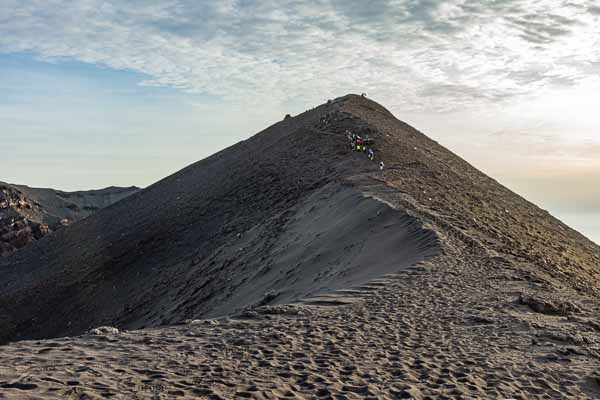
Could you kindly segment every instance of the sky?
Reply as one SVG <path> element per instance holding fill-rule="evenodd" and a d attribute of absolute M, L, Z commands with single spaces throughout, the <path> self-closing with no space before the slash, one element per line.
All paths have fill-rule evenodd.
<path fill-rule="evenodd" d="M 111 186 L 145 186 L 219 150 L 248 137 L 276 121 L 347 93 L 366 93 L 402 119 L 443 144 L 485 172 L 600 243 L 600 1 L 524 0 L 368 0 L 259 1 L 241 0 L 199 1 L 188 0 L 130 1 L 86 0 L 0 0 L 0 180 L 37 186 L 73 190 Z"/>

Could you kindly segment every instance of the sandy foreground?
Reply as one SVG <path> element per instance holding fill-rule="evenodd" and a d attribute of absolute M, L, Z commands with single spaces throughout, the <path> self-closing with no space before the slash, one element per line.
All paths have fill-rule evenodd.
<path fill-rule="evenodd" d="M 553 298 L 554 304 L 569 304 L 578 308 L 567 315 L 548 315 L 534 310 L 518 299 L 535 289 L 538 297 L 542 285 L 523 272 L 514 271 L 506 260 L 474 259 L 452 264 L 449 257 L 441 256 L 398 274 L 390 275 L 363 286 L 295 304 L 261 307 L 238 318 L 188 321 L 183 325 L 111 334 L 91 335 L 50 340 L 17 342 L 3 347 L 0 353 L 0 398 L 13 399 L 55 398 L 91 399 L 96 398 L 138 399 L 199 398 L 304 398 L 308 399 L 485 398 L 499 399 L 554 398 L 600 398 L 600 326 L 598 302 L 584 297 L 565 299 Z"/>

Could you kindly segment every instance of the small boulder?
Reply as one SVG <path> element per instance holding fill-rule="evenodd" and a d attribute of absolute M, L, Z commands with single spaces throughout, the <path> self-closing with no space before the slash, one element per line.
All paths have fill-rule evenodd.
<path fill-rule="evenodd" d="M 185 326 L 186 325 L 197 325 L 201 324 L 210 325 L 219 325 L 219 321 L 214 319 L 188 319 L 184 321 Z"/>
<path fill-rule="evenodd" d="M 561 315 L 565 316 L 582 311 L 577 305 L 569 301 L 558 299 L 547 299 L 536 296 L 521 294 L 518 300 L 519 304 L 526 305 L 532 310 L 539 313 L 550 315 Z"/>
<path fill-rule="evenodd" d="M 244 310 L 240 315 L 240 317 L 244 318 L 253 319 L 258 317 L 258 312 L 254 311 L 255 310 Z"/>
<path fill-rule="evenodd" d="M 120 332 L 117 328 L 108 326 L 102 326 L 90 330 L 88 334 L 95 335 L 118 335 Z"/>

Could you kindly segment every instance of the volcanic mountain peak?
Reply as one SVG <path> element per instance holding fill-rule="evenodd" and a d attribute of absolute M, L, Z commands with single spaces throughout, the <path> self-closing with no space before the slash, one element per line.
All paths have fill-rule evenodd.
<path fill-rule="evenodd" d="M 79 334 L 98 325 L 138 328 L 176 323 L 185 319 L 238 314 L 261 306 L 298 301 L 367 283 L 378 277 L 404 270 L 433 257 L 477 260 L 473 265 L 508 265 L 550 286 L 594 293 L 600 289 L 599 248 L 587 239 L 485 175 L 420 132 L 397 119 L 379 104 L 360 96 L 348 95 L 277 123 L 253 137 L 194 164 L 121 201 L 30 246 L 0 263 L 3 279 L 0 283 L 0 311 L 6 340 Z M 352 134 L 369 137 L 369 146 L 374 152 L 373 162 L 362 152 L 351 150 Z"/>
<path fill-rule="evenodd" d="M 598 398 L 600 383 L 596 362 L 600 356 L 599 247 L 545 212 L 505 188 L 368 99 L 351 94 L 279 122 L 251 138 L 192 165 L 146 189 L 61 230 L 0 261 L 0 341 L 80 334 L 84 335 L 6 344 L 0 353 L 0 364 L 11 368 L 0 372 L 0 390 L 18 398 L 32 394 L 49 397 L 78 395 L 140 397 L 295 398 Z"/>

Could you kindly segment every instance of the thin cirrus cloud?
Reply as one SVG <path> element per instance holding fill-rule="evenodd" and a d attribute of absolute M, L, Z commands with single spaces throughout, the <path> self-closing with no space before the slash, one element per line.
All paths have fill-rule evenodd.
<path fill-rule="evenodd" d="M 474 107 L 490 102 L 497 103 L 549 89 L 553 87 L 597 84 L 600 71 L 600 6 L 569 1 L 545 0 L 534 2 L 523 0 L 486 2 L 465 0 L 438 1 L 426 0 L 380 0 L 368 2 L 353 0 L 321 0 L 303 3 L 294 1 L 237 1 L 202 2 L 178 0 L 158 2 L 135 1 L 117 2 L 94 0 L 72 2 L 53 0 L 4 0 L 0 6 L 0 53 L 31 52 L 39 59 L 51 62 L 74 60 L 144 74 L 143 85 L 172 87 L 180 90 L 217 96 L 230 101 L 244 103 L 266 98 L 279 103 L 297 99 L 315 101 L 327 93 L 343 93 L 350 90 L 375 92 L 382 98 L 395 98 L 405 109 L 443 111 Z"/>

